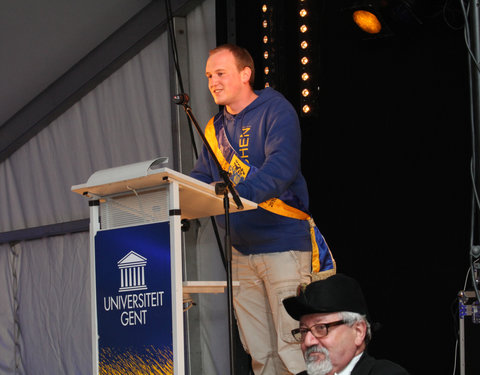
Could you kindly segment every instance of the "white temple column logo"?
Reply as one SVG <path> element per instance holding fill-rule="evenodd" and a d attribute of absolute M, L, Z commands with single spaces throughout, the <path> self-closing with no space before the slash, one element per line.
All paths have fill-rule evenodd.
<path fill-rule="evenodd" d="M 145 267 L 147 263 L 147 259 L 138 254 L 131 250 L 127 255 L 122 258 L 117 264 L 120 271 L 120 285 L 119 292 L 132 291 L 139 290 L 143 290 L 147 289 L 145 281 Z"/>

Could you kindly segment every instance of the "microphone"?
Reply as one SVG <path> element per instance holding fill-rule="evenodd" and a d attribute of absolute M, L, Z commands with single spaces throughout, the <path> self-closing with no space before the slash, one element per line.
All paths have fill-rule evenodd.
<path fill-rule="evenodd" d="M 189 102 L 189 98 L 188 94 L 184 93 L 182 93 L 175 95 L 173 98 L 174 103 L 178 105 L 181 105 L 186 104 Z"/>

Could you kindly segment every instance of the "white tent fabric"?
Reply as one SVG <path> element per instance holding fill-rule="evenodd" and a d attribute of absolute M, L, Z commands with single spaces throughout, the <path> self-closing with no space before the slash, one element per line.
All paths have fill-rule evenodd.
<path fill-rule="evenodd" d="M 19 257 L 14 248 L 10 249 L 8 245 L 4 244 L 0 246 L 0 374 L 4 375 L 8 374 L 23 373 L 21 367 L 21 362 L 18 357 L 19 353 L 18 348 L 15 347 L 15 343 L 19 340 L 18 326 L 16 324 L 15 318 L 17 314 L 18 302 L 16 299 L 18 296 L 18 276 L 16 272 L 18 268 Z"/>
<path fill-rule="evenodd" d="M 168 61 L 167 36 L 163 35 L 76 104 L 0 165 L 0 228 L 2 232 L 74 220 L 88 217 L 88 207 L 82 197 L 73 195 L 70 189 L 72 185 L 85 182 L 92 173 L 98 170 L 155 158 L 161 156 L 173 157 L 171 142 L 171 125 Z"/>
<path fill-rule="evenodd" d="M 18 250 L 20 260 L 17 271 L 18 316 L 20 338 L 18 350 L 25 373 L 64 374 L 87 374 L 91 372 L 91 341 L 88 327 L 90 326 L 89 302 L 90 292 L 88 265 L 89 257 L 84 255 L 89 243 L 88 236 L 81 234 L 74 234 L 23 242 Z"/>
<path fill-rule="evenodd" d="M 165 156 L 170 157 L 169 168 L 173 163 L 171 103 L 168 37 L 163 34 L 23 146 L 0 165 L 0 233 L 89 218 L 87 200 L 69 190 L 72 185 L 84 183 L 92 173 L 98 170 Z M 89 254 L 89 234 L 85 232 L 19 242 L 15 244 L 0 244 L 0 375 L 21 374 L 91 374 L 91 364 Z M 187 15 L 191 107 L 200 123 L 205 124 L 216 108 L 209 95 L 204 76 L 204 65 L 210 48 L 215 47 L 215 0 L 205 0 Z M 223 374 L 228 372 L 228 353 L 225 295 L 198 297 L 197 306 L 200 310 L 201 353 L 203 368 L 192 373 Z M 212 239 L 208 222 L 204 220 L 199 233 L 201 250 L 197 260 L 199 277 L 206 280 L 223 280 L 225 276 L 216 245 Z"/>

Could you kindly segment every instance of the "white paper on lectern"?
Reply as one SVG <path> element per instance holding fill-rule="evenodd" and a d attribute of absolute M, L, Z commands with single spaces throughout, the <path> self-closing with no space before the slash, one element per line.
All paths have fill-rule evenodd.
<path fill-rule="evenodd" d="M 159 158 L 121 166 L 97 171 L 90 176 L 85 185 L 90 186 L 95 186 L 142 177 L 155 173 L 168 162 L 168 157 L 159 157 Z"/>

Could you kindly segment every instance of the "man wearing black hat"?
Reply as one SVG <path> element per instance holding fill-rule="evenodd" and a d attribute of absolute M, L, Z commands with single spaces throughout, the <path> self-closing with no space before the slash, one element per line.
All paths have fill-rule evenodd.
<path fill-rule="evenodd" d="M 291 317 L 300 322 L 299 327 L 291 332 L 300 345 L 305 358 L 307 370 L 297 375 L 365 375 L 408 375 L 407 371 L 400 366 L 388 360 L 377 360 L 367 354 L 365 350 L 371 336 L 371 329 L 367 317 L 367 309 L 365 300 L 359 285 L 354 279 L 342 274 L 336 274 L 324 280 L 315 281 L 299 291 L 298 296 L 288 298 L 283 301 L 284 306 Z"/>

